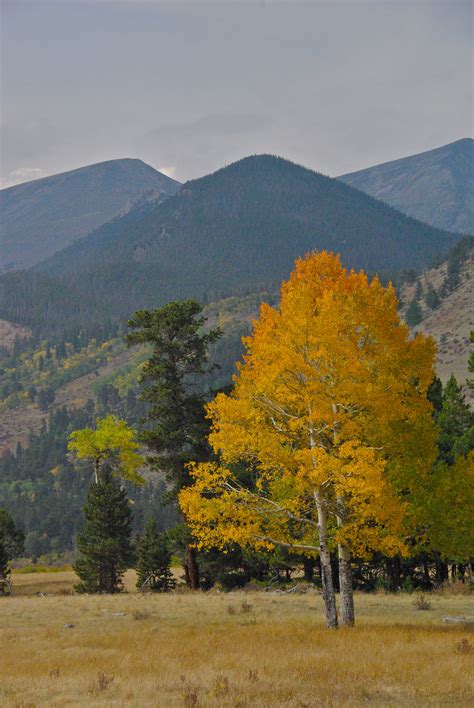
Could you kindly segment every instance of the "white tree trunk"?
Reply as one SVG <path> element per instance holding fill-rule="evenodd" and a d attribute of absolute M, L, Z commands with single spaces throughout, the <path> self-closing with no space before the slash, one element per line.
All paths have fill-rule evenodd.
<path fill-rule="evenodd" d="M 326 614 L 326 624 L 328 628 L 338 628 L 338 621 L 335 595 L 333 583 L 330 555 L 328 544 L 327 519 L 327 511 L 318 491 L 314 493 L 318 516 L 319 550 L 321 565 L 323 596 L 325 604 Z"/>

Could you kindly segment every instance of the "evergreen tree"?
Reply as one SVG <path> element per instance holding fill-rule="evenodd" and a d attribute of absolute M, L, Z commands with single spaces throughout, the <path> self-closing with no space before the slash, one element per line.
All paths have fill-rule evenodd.
<path fill-rule="evenodd" d="M 474 446 L 474 414 L 466 401 L 461 388 L 452 374 L 444 389 L 442 401 L 442 407 L 437 417 L 437 422 L 440 428 L 439 445 L 439 459 L 451 465 L 459 455 L 465 456 Z"/>
<path fill-rule="evenodd" d="M 435 376 L 429 388 L 427 393 L 427 397 L 433 407 L 435 416 L 441 411 L 443 402 L 443 388 L 442 383 L 439 377 Z"/>
<path fill-rule="evenodd" d="M 434 310 L 438 308 L 440 304 L 440 299 L 437 292 L 434 288 L 432 284 L 430 283 L 424 299 L 427 306 L 432 310 Z"/>
<path fill-rule="evenodd" d="M 2 581 L 7 581 L 9 577 L 10 573 L 9 562 L 9 556 L 6 549 L 4 544 L 0 538 L 0 593 L 4 592 Z"/>
<path fill-rule="evenodd" d="M 116 593 L 123 589 L 122 576 L 133 561 L 133 553 L 131 543 L 131 531 L 132 515 L 125 492 L 120 489 L 109 468 L 104 467 L 97 483 L 91 483 L 84 508 L 84 522 L 83 527 L 77 538 L 77 547 L 80 554 L 74 568 L 81 581 L 76 587 L 77 592 L 98 593 Z"/>
<path fill-rule="evenodd" d="M 170 569 L 171 561 L 171 554 L 166 536 L 158 531 L 157 525 L 154 518 L 149 518 L 145 526 L 144 532 L 137 542 L 137 588 L 141 590 L 147 587 L 151 590 L 157 592 L 165 592 L 169 591 L 175 587 L 176 582 Z"/>
<path fill-rule="evenodd" d="M 464 254 L 462 250 L 454 248 L 450 253 L 447 264 L 447 274 L 442 286 L 442 288 L 445 294 L 452 292 L 458 288 L 460 284 L 461 269 L 463 262 L 463 258 Z"/>
<path fill-rule="evenodd" d="M 16 528 L 14 521 L 8 512 L 4 509 L 0 509 L 0 593 L 4 594 L 10 592 L 9 578 L 10 574 L 9 561 L 23 553 L 24 547 L 24 535 L 22 531 Z"/>
<path fill-rule="evenodd" d="M 50 386 L 40 390 L 37 396 L 38 405 L 43 412 L 46 412 L 51 404 L 55 401 L 55 393 L 54 389 Z"/>
<path fill-rule="evenodd" d="M 420 306 L 415 298 L 411 302 L 406 312 L 406 321 L 408 325 L 412 327 L 418 325 L 422 320 L 422 312 Z"/>
<path fill-rule="evenodd" d="M 468 369 L 470 373 L 474 373 L 474 351 L 472 351 L 469 356 L 468 365 Z M 467 385 L 468 385 L 470 389 L 474 389 L 474 379 L 468 379 L 467 381 Z M 474 331 L 470 331 L 470 340 L 471 344 L 474 344 Z"/>
<path fill-rule="evenodd" d="M 209 460 L 210 450 L 208 442 L 209 424 L 204 411 L 206 392 L 199 388 L 200 380 L 206 372 L 209 346 L 219 338 L 221 332 L 216 329 L 205 333 L 201 332 L 206 319 L 201 315 L 203 306 L 192 300 L 178 302 L 172 302 L 157 310 L 137 312 L 127 325 L 132 331 L 126 337 L 128 344 L 151 344 L 153 348 L 152 355 L 144 366 L 141 383 L 145 384 L 141 398 L 150 404 L 146 422 L 148 427 L 142 432 L 141 439 L 152 452 L 149 462 L 158 471 L 164 471 L 171 486 L 171 496 L 175 499 L 179 491 L 190 483 L 187 462 Z M 196 558 L 196 551 L 189 542 L 186 549 L 185 571 L 188 584 L 193 589 L 199 588 L 199 571 Z"/>

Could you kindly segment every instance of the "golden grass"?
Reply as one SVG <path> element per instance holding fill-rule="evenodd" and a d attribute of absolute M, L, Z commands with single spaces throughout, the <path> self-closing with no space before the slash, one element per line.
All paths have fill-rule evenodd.
<path fill-rule="evenodd" d="M 443 615 L 474 617 L 474 599 L 470 596 L 431 595 L 431 611 L 415 610 L 413 595 L 364 595 L 357 596 L 358 626 L 352 630 L 325 630 L 322 599 L 316 594 L 282 596 L 264 592 L 154 595 L 126 594 L 118 596 L 33 596 L 21 593 L 36 592 L 41 583 L 45 592 L 65 591 L 73 577 L 55 573 L 40 579 L 40 574 L 15 576 L 17 596 L 0 599 L 0 706 L 47 706 L 82 705 L 95 706 L 253 706 L 466 706 L 474 704 L 472 680 L 474 640 L 467 625 L 447 625 L 442 622 Z M 133 584 L 131 573 L 126 582 Z"/>

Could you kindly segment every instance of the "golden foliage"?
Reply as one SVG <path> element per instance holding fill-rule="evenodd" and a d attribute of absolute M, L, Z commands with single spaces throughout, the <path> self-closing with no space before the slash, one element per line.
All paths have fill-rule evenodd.
<path fill-rule="evenodd" d="M 359 556 L 376 549 L 388 554 L 406 551 L 402 538 L 407 496 L 427 474 L 435 457 L 436 432 L 426 392 L 433 377 L 434 343 L 421 334 L 410 340 L 408 328 L 398 318 L 396 294 L 391 286 L 385 288 L 376 277 L 371 282 L 363 272 L 346 271 L 335 255 L 323 252 L 298 260 L 289 281 L 283 284 L 280 309 L 263 304 L 252 335 L 244 340 L 247 352 L 234 380 L 234 391 L 229 395 L 220 394 L 208 407 L 212 425 L 210 441 L 222 464 L 194 465 L 195 486 L 181 491 L 180 504 L 200 544 L 224 546 L 229 541 L 258 545 L 278 542 L 306 551 L 317 548 L 317 527 L 314 498 L 319 494 L 334 525 L 334 537 L 350 546 Z M 237 464 L 242 461 L 254 470 L 253 486 L 239 483 Z"/>

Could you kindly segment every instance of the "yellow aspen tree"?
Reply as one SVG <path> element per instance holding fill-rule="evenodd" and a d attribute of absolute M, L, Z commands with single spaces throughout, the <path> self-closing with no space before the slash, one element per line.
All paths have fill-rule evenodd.
<path fill-rule="evenodd" d="M 139 444 L 136 439 L 136 433 L 126 422 L 113 415 L 109 415 L 104 418 L 97 420 L 96 429 L 86 428 L 72 432 L 69 439 L 68 449 L 79 460 L 85 460 L 93 464 L 95 483 L 98 485 L 103 468 L 108 467 L 117 475 L 128 481 L 138 484 L 143 484 L 144 480 L 138 470 L 143 464 L 143 459 L 139 452 Z"/>
<path fill-rule="evenodd" d="M 270 548 L 278 545 L 320 556 L 327 626 L 339 626 L 330 563 L 331 545 L 338 546 L 342 625 L 354 624 L 351 558 L 379 550 L 389 555 L 407 551 L 403 542 L 404 520 L 410 493 L 428 473 L 436 454 L 436 431 L 426 394 L 433 377 L 434 343 L 420 334 L 411 340 L 408 329 L 398 318 L 396 294 L 391 286 L 385 288 L 376 277 L 371 282 L 363 272 L 346 271 L 336 255 L 321 251 L 298 260 L 289 280 L 282 287 L 280 308 L 263 305 L 252 335 L 244 340 L 246 354 L 234 378 L 234 390 L 228 395 L 220 394 L 207 408 L 212 424 L 210 441 L 221 462 L 193 465 L 194 486 L 181 491 L 180 503 L 193 532 L 202 546 L 224 546 L 230 542 Z M 240 484 L 236 464 L 242 462 L 253 467 L 255 482 L 252 488 Z"/>

